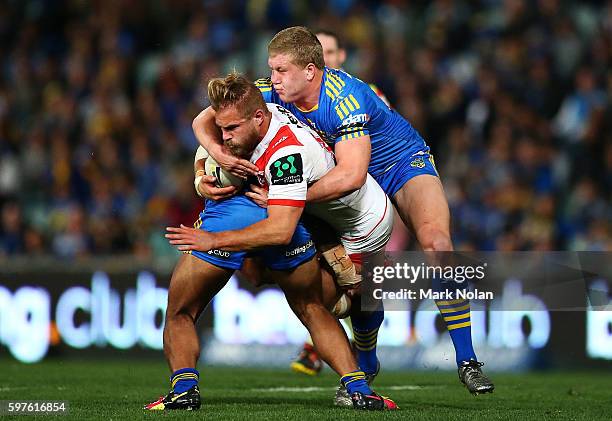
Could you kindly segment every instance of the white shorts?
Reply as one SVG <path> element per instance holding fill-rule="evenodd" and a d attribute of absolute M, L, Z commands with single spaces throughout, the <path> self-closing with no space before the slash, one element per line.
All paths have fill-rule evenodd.
<path fill-rule="evenodd" d="M 386 201 L 383 209 L 382 216 L 379 211 L 368 214 L 368 218 L 362 220 L 360 226 L 363 235 L 353 237 L 341 236 L 341 241 L 348 254 L 366 254 L 375 253 L 385 249 L 386 245 L 390 239 L 393 227 L 393 210 L 391 201 L 385 196 Z"/>

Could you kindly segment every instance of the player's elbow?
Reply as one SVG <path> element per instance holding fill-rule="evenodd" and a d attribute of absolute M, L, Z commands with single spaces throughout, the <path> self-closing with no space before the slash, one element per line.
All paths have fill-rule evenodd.
<path fill-rule="evenodd" d="M 211 107 L 207 107 L 207 108 L 203 110 L 193 119 L 192 124 L 192 128 L 195 132 L 205 126 L 207 119 L 208 121 L 211 117 Z"/>
<path fill-rule="evenodd" d="M 269 242 L 271 246 L 285 246 L 289 244 L 290 244 L 292 236 L 284 233 L 280 233 L 270 238 Z"/>
<path fill-rule="evenodd" d="M 360 172 L 353 172 L 345 177 L 346 183 L 346 190 L 350 192 L 355 191 L 361 188 L 365 184 L 367 177 L 367 171 L 362 173 Z"/>
<path fill-rule="evenodd" d="M 279 233 L 278 238 L 279 243 L 278 244 L 283 246 L 288 245 L 290 244 L 293 236 L 293 233 L 289 231 L 285 230 L 283 232 Z"/>
<path fill-rule="evenodd" d="M 282 227 L 277 227 L 274 231 L 269 233 L 268 237 L 270 245 L 277 246 L 282 246 L 290 244 L 293 236 L 293 232 L 292 231 Z"/>
<path fill-rule="evenodd" d="M 193 119 L 192 124 L 192 128 L 194 132 L 195 132 L 200 129 L 203 125 L 204 120 L 205 116 L 206 110 L 205 110 L 201 112 Z"/>

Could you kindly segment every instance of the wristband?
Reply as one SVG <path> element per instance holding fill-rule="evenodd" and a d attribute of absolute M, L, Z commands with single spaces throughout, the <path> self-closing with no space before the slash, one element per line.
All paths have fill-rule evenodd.
<path fill-rule="evenodd" d="M 196 192 L 199 197 L 204 197 L 199 190 L 198 185 L 199 187 L 200 182 L 203 177 L 203 175 L 199 175 L 195 177 L 194 184 Z M 203 170 L 198 171 L 199 172 Z"/>

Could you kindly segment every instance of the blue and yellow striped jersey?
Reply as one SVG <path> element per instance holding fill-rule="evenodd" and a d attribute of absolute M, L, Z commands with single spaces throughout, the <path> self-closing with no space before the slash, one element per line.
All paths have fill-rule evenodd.
<path fill-rule="evenodd" d="M 374 177 L 379 176 L 401 159 L 418 151 L 429 151 L 428 146 L 416 130 L 400 115 L 381 100 L 369 85 L 341 70 L 330 69 L 325 67 L 318 104 L 310 110 L 302 110 L 294 105 L 283 102 L 273 88 L 270 78 L 258 79 L 255 83 L 262 93 L 266 102 L 279 104 L 291 111 L 299 120 L 313 128 L 332 148 L 337 142 L 345 141 L 369 134 L 372 148 L 369 172 Z"/>

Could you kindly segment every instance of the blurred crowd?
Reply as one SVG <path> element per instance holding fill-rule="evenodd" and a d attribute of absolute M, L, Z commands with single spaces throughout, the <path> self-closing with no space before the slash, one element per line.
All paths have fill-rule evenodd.
<path fill-rule="evenodd" d="M 164 226 L 194 221 L 203 204 L 193 191 L 193 155 L 197 145 L 191 129 L 192 118 L 206 105 L 205 80 L 235 68 L 255 78 L 268 75 L 266 44 L 278 29 L 297 24 L 337 31 L 349 52 L 345 70 L 379 86 L 394 107 L 418 129 L 432 148 L 451 205 L 453 239 L 460 250 L 612 250 L 612 3 L 550 0 L 412 1 L 324 0 L 190 0 L 28 1 L 8 0 L 0 8 L 0 255 L 49 254 L 64 258 L 125 253 L 153 258 L 174 253 L 163 238 Z"/>

